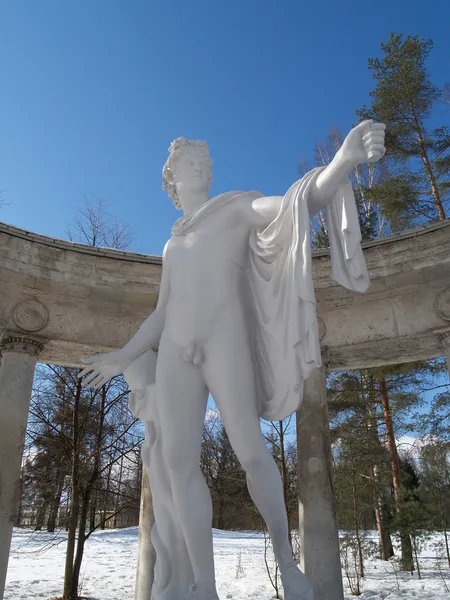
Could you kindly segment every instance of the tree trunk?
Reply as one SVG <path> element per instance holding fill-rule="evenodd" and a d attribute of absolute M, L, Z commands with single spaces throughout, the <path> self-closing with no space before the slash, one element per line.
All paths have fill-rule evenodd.
<path fill-rule="evenodd" d="M 87 538 L 86 531 L 86 526 L 92 492 L 95 484 L 100 474 L 101 443 L 102 441 L 106 399 L 106 389 L 104 385 L 101 390 L 101 397 L 99 423 L 96 438 L 96 443 L 94 453 L 94 463 L 92 473 L 87 485 L 82 496 L 82 501 L 79 525 L 78 541 L 77 546 L 75 560 L 73 564 L 71 592 L 70 600 L 76 600 L 78 596 L 79 579 L 85 544 Z"/>
<path fill-rule="evenodd" d="M 119 514 L 119 510 L 121 498 L 122 479 L 123 475 L 124 448 L 124 444 L 122 442 L 120 464 L 119 470 L 117 490 L 114 506 L 114 528 L 117 528 L 117 518 Z"/>
<path fill-rule="evenodd" d="M 396 510 L 398 516 L 401 520 L 403 504 L 403 497 L 400 472 L 400 465 L 396 443 L 390 406 L 385 376 L 383 374 L 379 379 L 379 387 L 387 436 L 392 472 Z M 414 571 L 413 552 L 411 541 L 409 534 L 401 524 L 399 530 L 402 556 L 401 561 L 401 570 L 412 572 Z"/>
<path fill-rule="evenodd" d="M 81 380 L 79 380 L 76 389 L 76 393 L 74 399 L 72 427 L 72 462 L 71 485 L 72 491 L 69 516 L 68 521 L 68 536 L 65 565 L 64 584 L 63 600 L 77 600 L 72 594 L 73 568 L 73 562 L 75 550 L 75 543 L 79 506 L 80 491 L 79 472 L 79 415 L 81 391 L 82 387 Z"/>
<path fill-rule="evenodd" d="M 414 554 L 417 570 L 418 578 L 421 579 L 421 575 L 420 566 L 419 564 L 417 547 L 416 539 L 415 535 L 412 535 L 412 540 L 414 552 Z"/>
<path fill-rule="evenodd" d="M 106 525 L 106 517 L 108 508 L 109 492 L 111 476 L 113 463 L 114 462 L 110 461 L 108 469 L 106 487 L 103 506 L 103 515 L 101 525 L 101 529 L 104 530 Z"/>
<path fill-rule="evenodd" d="M 35 531 L 41 531 L 44 523 L 45 517 L 48 507 L 48 502 L 47 500 L 43 500 L 40 505 L 37 511 L 36 516 L 35 527 Z"/>
<path fill-rule="evenodd" d="M 93 499 L 90 504 L 90 508 L 89 512 L 90 516 L 89 518 L 90 522 L 89 527 L 90 531 L 93 531 L 95 528 L 96 522 L 95 524 L 96 518 L 96 505 L 97 495 L 95 494 Z"/>
<path fill-rule="evenodd" d="M 374 510 L 379 538 L 380 555 L 381 559 L 387 561 L 394 555 L 390 532 L 383 505 L 383 489 L 380 488 L 379 471 L 379 466 L 377 459 L 381 445 L 378 430 L 378 414 L 376 406 L 374 379 L 373 374 L 368 373 L 367 407 L 370 417 L 367 423 L 367 429 L 368 435 L 372 437 L 372 441 L 374 446 L 373 461 L 369 471 L 373 492 Z M 360 390 L 365 400 L 366 393 L 363 384 Z M 363 382 L 363 371 L 361 371 L 361 382 Z"/>
<path fill-rule="evenodd" d="M 448 537 L 447 522 L 446 515 L 442 498 L 442 494 L 440 489 L 438 486 L 438 498 L 439 510 L 442 524 L 446 551 L 446 556 L 449 568 L 450 566 L 450 553 Z"/>
<path fill-rule="evenodd" d="M 377 529 L 379 537 L 380 556 L 382 560 L 387 561 L 394 555 L 393 548 L 388 525 L 386 521 L 386 517 L 384 513 L 383 500 L 380 494 L 376 468 L 373 466 L 371 470 L 371 478 L 373 483 L 374 499 L 374 510 L 376 519 Z"/>
<path fill-rule="evenodd" d="M 427 175 L 429 179 L 435 204 L 438 210 L 439 220 L 444 220 L 446 217 L 435 177 L 427 154 L 422 141 L 419 136 L 419 142 L 422 142 L 421 147 L 422 148 L 421 155 L 422 160 L 424 164 Z"/>
<path fill-rule="evenodd" d="M 47 532 L 54 532 L 56 528 L 56 523 L 61 500 L 62 493 L 64 482 L 64 476 L 63 472 L 59 469 L 57 476 L 57 481 L 55 487 L 55 493 L 53 497 L 50 502 L 49 516 L 47 523 Z"/>
<path fill-rule="evenodd" d="M 89 507 L 90 492 L 87 488 L 82 496 L 82 502 L 78 530 L 78 539 L 75 558 L 73 565 L 71 592 L 70 600 L 77 600 L 78 596 L 79 579 L 86 538 L 86 525 Z"/>
<path fill-rule="evenodd" d="M 433 198 L 438 211 L 439 220 L 444 220 L 446 217 L 436 180 L 428 155 L 424 141 L 420 124 L 414 107 L 411 103 L 411 108 L 416 129 L 418 142 L 420 149 L 420 155 L 426 171 L 431 187 Z"/>
<path fill-rule="evenodd" d="M 443 520 L 443 528 L 444 538 L 445 542 L 446 554 L 448 565 L 450 568 L 450 554 L 449 547 L 448 534 L 446 522 L 445 517 Z"/>
<path fill-rule="evenodd" d="M 390 511 L 388 502 L 383 498 L 381 505 L 381 517 L 385 533 L 386 533 L 386 546 L 388 559 L 392 558 L 395 555 L 391 537 L 390 515 Z"/>
<path fill-rule="evenodd" d="M 364 563 L 362 547 L 360 536 L 359 523 L 359 508 L 358 504 L 356 486 L 355 477 L 355 473 L 352 467 L 352 481 L 353 503 L 354 520 L 355 534 L 357 545 L 357 549 L 359 564 L 359 576 L 364 579 Z"/>
<path fill-rule="evenodd" d="M 288 536 L 290 545 L 292 550 L 292 536 L 291 525 L 292 517 L 290 509 L 288 505 L 288 484 L 287 469 L 285 452 L 284 431 L 284 426 L 283 421 L 279 421 L 279 439 L 280 449 L 281 471 L 283 490 L 284 500 L 285 504 L 288 523 Z"/>

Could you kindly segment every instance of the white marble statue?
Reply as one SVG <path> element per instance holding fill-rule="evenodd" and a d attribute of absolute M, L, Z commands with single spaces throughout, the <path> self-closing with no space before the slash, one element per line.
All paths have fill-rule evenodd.
<path fill-rule="evenodd" d="M 142 456 L 149 470 L 155 517 L 152 538 L 157 555 L 151 600 L 217 600 L 212 543 L 212 509 L 210 495 L 199 467 L 202 430 L 209 391 L 214 399 L 235 452 L 246 472 L 249 492 L 267 525 L 280 571 L 286 600 L 313 600 L 311 585 L 292 560 L 280 473 L 261 436 L 260 418 L 279 421 L 296 410 L 302 398 L 303 382 L 321 362 L 311 267 L 310 216 L 326 206 L 329 232 L 333 279 L 350 289 L 362 292 L 370 285 L 360 245 L 361 238 L 355 203 L 348 175 L 356 165 L 381 158 L 384 153 L 384 125 L 365 120 L 351 131 L 329 166 L 313 170 L 291 187 L 283 197 L 265 197 L 259 192 L 230 191 L 210 199 L 208 193 L 212 176 L 212 165 L 206 143 L 179 138 L 173 142 L 163 172 L 164 187 L 183 215 L 174 225 L 163 255 L 163 270 L 157 307 L 122 350 L 86 359 L 84 385 L 96 388 L 123 372 L 132 390 L 131 408 L 146 424 L 146 441 Z M 151 347 L 159 343 L 157 359 Z"/>

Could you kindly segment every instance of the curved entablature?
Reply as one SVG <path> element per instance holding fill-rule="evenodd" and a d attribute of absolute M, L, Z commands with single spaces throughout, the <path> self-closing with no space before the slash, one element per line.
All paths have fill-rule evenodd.
<path fill-rule="evenodd" d="M 45 345 L 39 360 L 59 364 L 78 365 L 82 355 L 115 349 L 124 345 L 156 304 L 161 272 L 161 257 L 87 246 L 46 237 L 0 223 L 0 331 L 27 332 L 42 339 Z M 372 285 L 366 294 L 350 292 L 330 280 L 330 261 L 327 250 L 313 253 L 313 273 L 322 338 L 326 359 L 331 369 L 360 368 L 437 356 L 443 354 L 439 339 L 440 333 L 450 328 L 450 219 L 442 222 L 363 244 L 364 253 Z"/>

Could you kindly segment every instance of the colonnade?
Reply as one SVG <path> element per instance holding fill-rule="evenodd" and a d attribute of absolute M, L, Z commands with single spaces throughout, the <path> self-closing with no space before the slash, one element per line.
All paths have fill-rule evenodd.
<path fill-rule="evenodd" d="M 304 400 L 297 414 L 298 477 L 299 487 L 299 528 L 301 548 L 301 566 L 313 583 L 315 591 L 315 600 L 343 600 L 343 595 L 330 443 L 325 375 L 323 370 L 316 369 L 305 383 Z M 0 599 L 3 598 L 12 532 L 16 521 L 20 500 L 21 465 L 35 366 L 46 340 L 31 335 L 5 331 L 0 343 L 1 360 L 0 366 Z M 138 560 L 136 583 L 136 600 L 150 600 L 155 555 L 151 542 L 150 534 L 153 521 L 148 474 L 144 469 L 142 484 Z M 450 328 L 437 332 L 450 366 Z"/>
<path fill-rule="evenodd" d="M 119 348 L 125 343 L 156 304 L 161 272 L 161 258 L 87 247 L 41 236 L 0 223 L 0 600 L 3 596 L 11 537 L 19 506 L 22 456 L 35 366 L 36 361 L 77 367 L 80 356 Z M 363 245 L 372 285 L 365 295 L 355 295 L 329 282 L 330 262 L 326 252 L 314 253 L 313 274 L 322 344 L 327 347 L 327 369 L 363 368 L 430 358 L 444 353 L 450 366 L 450 220 Z M 343 600 L 324 371 L 317 370 L 306 383 L 303 403 L 297 415 L 300 535 L 302 543 L 301 564 L 315 587 L 315 600 Z M 148 600 L 152 583 L 154 556 L 150 535 L 152 521 L 151 498 L 147 476 L 144 472 L 136 588 L 136 600 Z"/>

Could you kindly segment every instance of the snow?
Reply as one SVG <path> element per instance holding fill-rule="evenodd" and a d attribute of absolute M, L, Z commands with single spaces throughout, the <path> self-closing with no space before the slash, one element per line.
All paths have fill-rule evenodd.
<path fill-rule="evenodd" d="M 62 594 L 66 532 L 54 534 L 21 529 L 14 529 L 5 596 L 5 600 L 32 600 L 41 598 L 53 600 Z M 137 547 L 137 527 L 119 530 L 111 530 L 94 533 L 87 542 L 82 570 L 82 595 L 94 600 L 132 600 L 134 596 L 134 584 Z M 274 591 L 270 584 L 264 564 L 264 535 L 254 532 L 234 532 L 214 530 L 214 544 L 219 595 L 221 599 L 244 600 L 252 599 L 268 600 L 274 597 Z M 362 585 L 363 594 L 359 597 L 365 600 L 448 600 L 450 595 L 446 588 L 450 589 L 450 571 L 443 561 L 439 572 L 434 548 L 440 537 L 434 534 L 421 551 L 422 581 L 415 575 L 396 573 L 393 565 L 376 559 L 367 562 L 365 579 Z M 346 587 L 346 600 L 353 598 Z"/>

